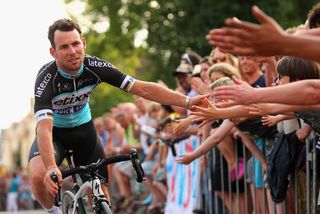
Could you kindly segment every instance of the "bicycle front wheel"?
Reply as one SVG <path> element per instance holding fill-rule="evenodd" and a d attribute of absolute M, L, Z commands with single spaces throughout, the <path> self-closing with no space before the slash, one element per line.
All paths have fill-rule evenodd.
<path fill-rule="evenodd" d="M 103 201 L 100 203 L 100 205 L 99 209 L 97 213 L 98 214 L 113 214 L 113 212 L 112 212 L 110 207 L 107 202 Z"/>
<path fill-rule="evenodd" d="M 73 203 L 75 199 L 75 198 L 74 194 L 70 191 L 65 191 L 62 196 L 62 210 L 63 214 L 72 214 L 73 212 Z M 80 213 L 78 209 L 76 209 L 75 213 L 78 214 Z"/>

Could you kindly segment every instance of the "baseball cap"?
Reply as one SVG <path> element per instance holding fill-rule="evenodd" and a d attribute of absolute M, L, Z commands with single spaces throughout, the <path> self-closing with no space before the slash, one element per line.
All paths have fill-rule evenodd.
<path fill-rule="evenodd" d="M 180 64 L 173 73 L 174 76 L 178 74 L 179 73 L 188 74 L 192 74 L 192 67 L 190 65 L 186 64 Z"/>
<path fill-rule="evenodd" d="M 201 66 L 202 65 L 198 64 L 196 65 L 195 65 L 192 72 L 192 76 L 196 76 L 200 74 L 201 72 Z"/>

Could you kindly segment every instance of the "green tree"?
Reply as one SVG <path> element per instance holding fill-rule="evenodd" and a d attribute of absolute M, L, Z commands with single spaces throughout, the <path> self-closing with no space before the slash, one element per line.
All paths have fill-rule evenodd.
<path fill-rule="evenodd" d="M 225 18 L 234 16 L 244 20 L 255 21 L 251 14 L 251 7 L 255 4 L 277 20 L 284 28 L 293 27 L 305 22 L 308 11 L 318 1 L 312 0 L 285 0 L 281 1 L 275 0 L 262 1 L 242 0 L 199 0 L 195 1 L 171 0 L 123 0 L 119 1 L 109 0 L 80 0 L 87 6 L 83 14 L 88 24 L 87 29 L 88 53 L 107 59 L 121 70 L 140 79 L 153 81 L 162 80 L 173 88 L 175 83 L 171 75 L 172 71 L 178 66 L 181 54 L 189 49 L 203 56 L 208 55 L 212 48 L 206 41 L 205 36 L 210 29 L 223 26 Z M 120 91 L 107 86 L 101 86 L 93 94 L 90 104 L 94 105 L 93 114 L 97 116 L 114 104 L 131 98 L 132 97 Z M 137 47 L 133 44 L 137 34 L 141 30 L 147 30 L 148 34 L 143 46 Z M 101 33 L 97 30 L 96 26 L 104 21 L 108 25 L 107 30 Z M 64 0 L 69 3 L 75 0 Z"/>

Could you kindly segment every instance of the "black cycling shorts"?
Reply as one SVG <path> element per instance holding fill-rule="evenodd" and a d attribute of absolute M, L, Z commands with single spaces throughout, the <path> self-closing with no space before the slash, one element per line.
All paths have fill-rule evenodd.
<path fill-rule="evenodd" d="M 65 151 L 69 150 L 73 150 L 73 159 L 75 166 L 83 165 L 87 165 L 97 161 L 105 158 L 105 156 L 103 148 L 92 121 L 84 124 L 77 127 L 71 128 L 61 128 L 53 127 L 53 141 L 55 152 L 55 158 L 57 166 L 60 166 L 65 157 Z M 34 157 L 40 155 L 38 149 L 37 140 L 35 139 L 31 147 L 29 155 L 29 161 Z M 99 170 L 99 175 L 106 179 L 102 182 L 108 182 L 108 170 L 106 166 Z M 87 180 L 85 176 L 80 176 L 86 180 Z"/>

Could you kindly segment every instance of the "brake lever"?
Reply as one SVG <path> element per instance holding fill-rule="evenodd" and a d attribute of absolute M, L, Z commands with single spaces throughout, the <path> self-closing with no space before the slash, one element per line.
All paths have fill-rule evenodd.
<path fill-rule="evenodd" d="M 142 183 L 145 179 L 144 175 L 144 171 L 140 163 L 140 162 L 136 149 L 132 149 L 130 155 L 130 156 L 132 163 L 137 175 L 137 179 L 136 180 L 137 182 Z"/>
<path fill-rule="evenodd" d="M 54 172 L 51 172 L 50 176 L 53 181 L 58 185 L 58 193 L 54 198 L 54 202 L 55 206 L 60 207 L 61 205 L 60 189 L 60 187 L 58 183 L 58 178 L 57 174 L 53 171 Z"/>

